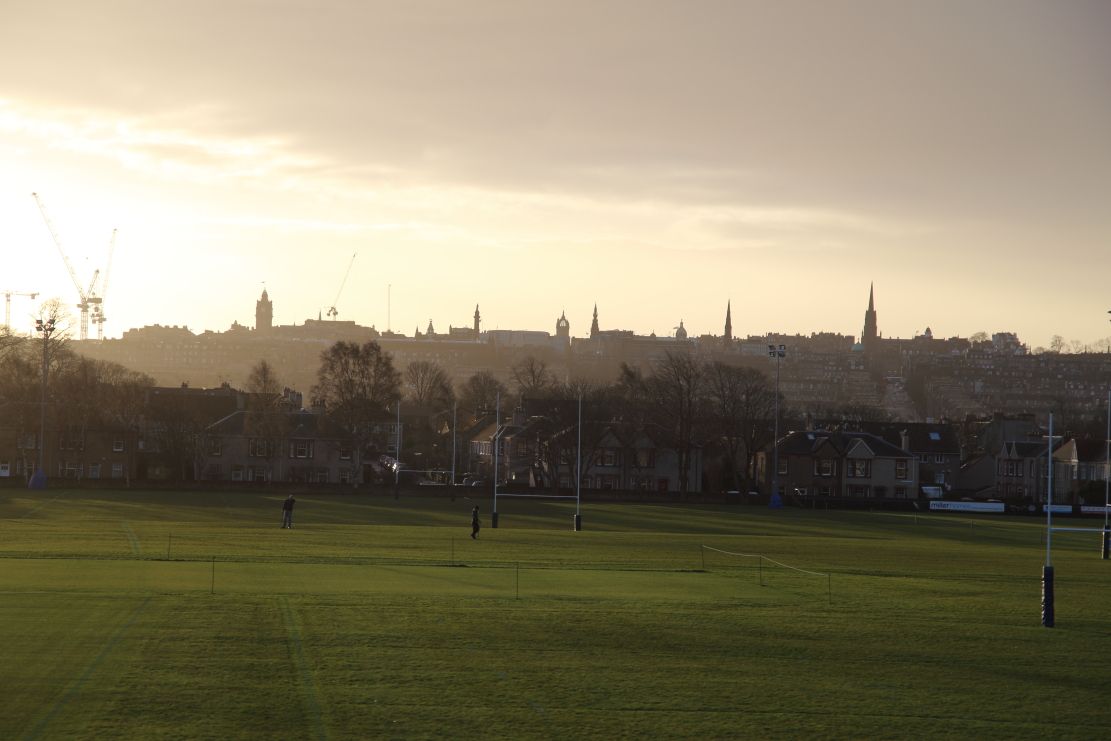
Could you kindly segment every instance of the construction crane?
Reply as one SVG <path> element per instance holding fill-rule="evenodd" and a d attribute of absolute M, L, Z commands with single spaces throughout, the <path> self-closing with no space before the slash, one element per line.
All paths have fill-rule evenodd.
<path fill-rule="evenodd" d="M 40 294 L 37 292 L 23 292 L 10 290 L 3 291 L 5 298 L 5 316 L 4 327 L 10 330 L 11 326 L 10 322 L 11 300 L 12 296 L 20 296 L 29 297 L 32 301 Z"/>
<path fill-rule="evenodd" d="M 96 326 L 97 340 L 103 340 L 103 326 L 106 319 L 103 304 L 107 292 L 112 266 L 117 233 L 117 229 L 113 228 L 109 243 L 106 267 L 98 296 L 90 296 L 90 304 L 94 298 L 98 300 L 93 309 L 93 321 Z M 94 288 L 90 286 L 90 294 Z"/>
<path fill-rule="evenodd" d="M 354 253 L 347 267 L 345 274 L 335 298 L 332 303 L 326 314 L 334 320 L 338 315 L 338 311 L 336 307 L 337 303 L 349 276 L 354 261 L 358 253 Z"/>
<path fill-rule="evenodd" d="M 75 271 L 63 248 L 54 226 L 39 195 L 33 191 L 32 195 L 41 213 L 45 223 L 69 273 L 72 281 L 78 292 L 80 301 L 76 306 L 80 312 L 80 324 L 79 339 L 84 340 L 88 339 L 88 328 L 90 308 L 101 304 L 101 298 L 95 295 L 95 288 L 99 273 L 99 269 L 95 270 L 86 290 L 82 288 Z"/>

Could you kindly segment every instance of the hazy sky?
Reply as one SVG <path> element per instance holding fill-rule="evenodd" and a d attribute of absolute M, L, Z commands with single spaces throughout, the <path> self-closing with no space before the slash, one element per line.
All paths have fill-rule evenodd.
<path fill-rule="evenodd" d="M 830 330 L 859 336 L 872 280 L 883 335 L 909 337 L 930 325 L 937 337 L 1012 330 L 1031 345 L 1047 345 L 1052 334 L 1089 341 L 1111 333 L 1111 5 L 1100 0 L 871 2 L 553 1 L 342 2 L 285 0 L 67 2 L 0 0 L 0 289 L 35 290 L 73 302 L 77 295 L 30 195 L 41 194 L 82 282 L 104 263 L 111 228 L 120 228 L 106 303 L 108 337 L 152 322 L 222 330 L 234 320 L 253 326 L 255 302 L 265 282 L 282 325 L 314 318 L 333 303 L 352 253 L 359 253 L 338 305 L 341 318 L 386 329 L 389 284 L 393 330 L 467 325 L 480 303 L 485 327 L 548 330 L 565 309 L 575 336 L 586 334 L 596 301 L 602 327 L 670 334 L 682 318 L 691 334 L 721 333 L 726 302 L 731 299 L 735 335 Z M 31 302 L 15 299 L 12 324 L 26 325 Z"/>

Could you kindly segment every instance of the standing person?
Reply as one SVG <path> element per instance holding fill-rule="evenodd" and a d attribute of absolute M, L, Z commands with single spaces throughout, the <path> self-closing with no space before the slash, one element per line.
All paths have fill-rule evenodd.
<path fill-rule="evenodd" d="M 472 533 L 471 535 L 472 539 L 476 539 L 480 529 L 479 508 L 477 505 L 472 508 L 472 520 L 471 524 L 472 528 Z"/>
<path fill-rule="evenodd" d="M 282 529 L 292 529 L 292 516 L 295 500 L 291 493 L 283 503 L 282 508 L 283 512 Z"/>

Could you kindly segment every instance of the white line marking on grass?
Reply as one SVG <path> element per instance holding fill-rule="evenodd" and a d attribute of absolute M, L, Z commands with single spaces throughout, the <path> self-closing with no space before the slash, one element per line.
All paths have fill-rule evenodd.
<path fill-rule="evenodd" d="M 316 697 L 316 693 L 311 673 L 306 662 L 298 625 L 287 598 L 283 596 L 278 598 L 283 620 L 288 633 L 291 658 L 298 675 L 303 705 L 314 727 L 314 737 L 318 739 L 327 739 L 327 734 L 323 722 L 321 711 Z"/>
<path fill-rule="evenodd" d="M 46 501 L 41 502 L 31 509 L 13 520 L 17 522 L 29 517 L 42 508 L 56 501 L 61 495 L 59 494 Z"/>
<path fill-rule="evenodd" d="M 125 521 L 121 521 L 121 525 L 129 541 L 132 551 L 134 555 L 141 555 L 141 546 L 139 540 L 129 524 Z"/>
<path fill-rule="evenodd" d="M 27 741 L 33 741 L 39 738 L 43 731 L 64 708 L 70 699 L 80 692 L 88 679 L 123 637 L 126 632 L 148 605 L 152 598 L 147 596 L 133 611 L 125 623 L 118 628 L 108 640 L 94 659 L 88 664 L 83 672 L 62 696 L 55 703 L 51 708 L 23 737 Z"/>

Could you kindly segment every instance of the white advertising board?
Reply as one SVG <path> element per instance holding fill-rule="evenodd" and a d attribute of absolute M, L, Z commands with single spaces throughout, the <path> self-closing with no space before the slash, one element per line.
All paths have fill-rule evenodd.
<path fill-rule="evenodd" d="M 1001 513 L 1005 511 L 1005 504 L 1001 502 L 950 501 L 930 501 L 930 509 L 933 511 L 950 511 L 973 512 Z"/>

